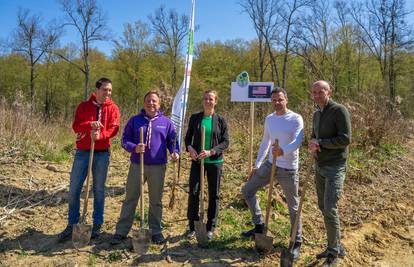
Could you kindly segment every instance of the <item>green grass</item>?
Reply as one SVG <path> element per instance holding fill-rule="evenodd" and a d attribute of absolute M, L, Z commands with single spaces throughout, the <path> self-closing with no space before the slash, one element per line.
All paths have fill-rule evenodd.
<path fill-rule="evenodd" d="M 50 149 L 46 147 L 41 147 L 41 149 L 42 159 L 47 161 L 56 162 L 63 162 L 69 160 L 70 156 L 70 152 L 69 154 L 65 149 L 58 150 Z"/>
<path fill-rule="evenodd" d="M 95 254 L 90 254 L 88 260 L 88 266 L 94 266 L 96 265 L 97 257 Z"/>
<path fill-rule="evenodd" d="M 120 250 L 113 250 L 115 251 L 111 251 L 106 258 L 106 261 L 110 263 L 122 260 L 122 254 Z"/>

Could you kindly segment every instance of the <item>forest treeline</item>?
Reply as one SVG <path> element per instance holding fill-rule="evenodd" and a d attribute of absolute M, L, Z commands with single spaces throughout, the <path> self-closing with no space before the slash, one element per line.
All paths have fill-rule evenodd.
<path fill-rule="evenodd" d="M 209 88 L 217 90 L 220 96 L 219 108 L 231 111 L 235 105 L 230 102 L 230 84 L 240 72 L 246 70 L 250 76 L 250 81 L 274 81 L 275 85 L 286 88 L 291 105 L 297 106 L 303 101 L 309 101 L 308 89 L 311 83 L 318 79 L 328 80 L 332 85 L 335 95 L 352 99 L 369 94 L 387 99 L 383 106 L 384 111 L 397 111 L 406 116 L 413 116 L 414 86 L 414 37 L 413 26 L 408 22 L 409 11 L 404 0 L 361 0 L 357 1 L 307 0 L 243 0 L 234 2 L 234 7 L 245 13 L 257 35 L 254 40 L 197 41 L 197 29 L 194 35 L 196 41 L 190 87 L 189 111 L 195 110 L 200 105 L 201 92 Z M 125 22 L 122 36 L 114 36 L 106 19 L 108 10 L 97 0 L 60 0 L 61 11 L 53 21 L 45 21 L 42 16 L 22 7 L 16 14 L 16 26 L 7 39 L 1 41 L 0 68 L 0 97 L 2 102 L 12 105 L 22 100 L 30 106 L 31 111 L 42 116 L 46 120 L 59 118 L 70 119 L 78 103 L 87 97 L 94 88 L 94 81 L 103 75 L 113 80 L 113 98 L 119 105 L 123 113 L 134 113 L 142 100 L 143 94 L 150 89 L 158 89 L 163 97 L 164 110 L 169 113 L 172 100 L 182 81 L 188 34 L 188 16 L 162 6 L 134 22 Z M 97 41 L 111 42 L 113 49 L 110 57 L 94 47 Z M 61 43 L 61 38 L 69 27 L 77 32 L 77 38 L 70 43 Z M 197 28 L 197 13 L 203 12 L 196 7 L 196 22 Z"/>

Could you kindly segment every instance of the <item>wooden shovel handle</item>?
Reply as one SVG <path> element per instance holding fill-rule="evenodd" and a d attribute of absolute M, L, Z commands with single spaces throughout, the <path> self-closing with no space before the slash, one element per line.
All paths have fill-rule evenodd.
<path fill-rule="evenodd" d="M 144 229 L 144 184 L 144 154 L 142 151 L 140 154 L 140 167 L 139 182 L 141 190 L 140 195 L 140 217 L 141 221 L 140 223 L 141 229 Z M 144 136 L 144 131 L 143 127 L 140 127 L 140 143 L 143 144 Z"/>
<path fill-rule="evenodd" d="M 92 175 L 92 169 L 94 153 L 94 143 L 95 145 L 94 138 L 94 137 L 91 133 L 91 139 L 90 152 L 88 164 L 88 169 L 86 181 L 86 193 L 85 198 L 83 204 L 83 208 L 82 215 L 80 219 L 80 222 L 85 222 L 88 206 L 88 201 L 90 189 L 90 178 Z"/>
<path fill-rule="evenodd" d="M 298 226 L 301 214 L 303 204 L 308 184 L 306 183 L 303 188 L 299 204 L 298 209 L 295 215 L 295 220 L 293 225 L 292 228 L 290 239 L 290 248 L 293 248 L 293 244 L 295 243 L 296 236 L 298 228 Z"/>
<path fill-rule="evenodd" d="M 200 204 L 200 216 L 199 221 L 201 221 L 202 222 L 204 218 L 204 159 L 203 157 L 200 161 L 200 181 L 199 185 L 200 189 L 200 196 L 199 200 Z M 200 151 L 203 151 L 205 147 L 205 128 L 203 125 L 201 128 L 201 147 Z"/>
<path fill-rule="evenodd" d="M 266 209 L 265 228 L 264 233 L 266 234 L 269 222 L 271 206 L 271 203 L 273 191 L 274 181 L 276 169 L 276 161 L 277 157 L 273 157 L 272 164 L 270 180 L 269 185 L 268 197 L 267 202 Z M 280 146 L 279 145 L 278 139 L 275 139 L 274 145 L 276 146 Z"/>

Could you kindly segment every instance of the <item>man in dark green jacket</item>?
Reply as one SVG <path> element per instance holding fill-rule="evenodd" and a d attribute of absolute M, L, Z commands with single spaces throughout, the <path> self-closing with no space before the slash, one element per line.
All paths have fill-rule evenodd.
<path fill-rule="evenodd" d="M 315 181 L 319 207 L 323 214 L 327 234 L 328 244 L 327 249 L 323 252 L 317 255 L 317 258 L 327 258 L 323 266 L 336 266 L 339 257 L 344 257 L 346 253 L 340 242 L 340 221 L 337 206 L 343 187 L 346 171 L 346 163 L 348 155 L 348 146 L 351 140 L 351 125 L 349 112 L 344 106 L 337 103 L 330 99 L 332 91 L 327 81 L 317 81 L 312 85 L 311 92 L 312 97 L 318 108 L 315 112 L 313 116 L 312 138 L 307 149 L 312 153 L 316 160 L 315 168 L 316 172 L 315 177 Z"/>

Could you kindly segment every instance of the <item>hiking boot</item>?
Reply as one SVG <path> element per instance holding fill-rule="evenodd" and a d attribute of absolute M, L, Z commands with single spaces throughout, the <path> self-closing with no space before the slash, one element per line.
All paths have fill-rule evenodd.
<path fill-rule="evenodd" d="M 334 267 L 338 266 L 339 261 L 338 257 L 335 256 L 331 254 L 329 254 L 324 262 L 321 266 L 322 267 Z"/>
<path fill-rule="evenodd" d="M 318 259 L 327 258 L 328 256 L 329 255 L 333 253 L 331 252 L 327 249 L 326 250 L 316 255 L 317 260 Z M 340 258 L 344 258 L 347 254 L 345 249 L 343 245 L 341 244 L 339 248 L 339 252 L 337 256 Z"/>
<path fill-rule="evenodd" d="M 295 242 L 295 243 L 292 250 L 293 260 L 295 261 L 299 258 L 300 254 L 301 242 Z"/>
<path fill-rule="evenodd" d="M 254 236 L 257 233 L 262 234 L 264 231 L 264 224 L 256 224 L 254 228 L 248 231 L 243 231 L 241 234 L 242 236 L 246 238 L 250 238 Z"/>
<path fill-rule="evenodd" d="M 152 242 L 156 244 L 163 244 L 167 241 L 166 240 L 162 234 L 163 233 L 159 233 L 159 234 L 152 235 Z"/>
<path fill-rule="evenodd" d="M 67 225 L 65 229 L 60 233 L 57 235 L 58 241 L 58 242 L 62 242 L 68 240 L 70 238 L 71 238 L 73 230 L 73 225 Z"/>
<path fill-rule="evenodd" d="M 119 234 L 115 234 L 110 241 L 110 244 L 113 245 L 117 245 L 123 242 L 123 240 L 124 240 L 128 237 L 124 236 L 123 236 Z"/>
<path fill-rule="evenodd" d="M 99 224 L 93 224 L 91 238 L 92 239 L 99 237 L 99 236 L 101 233 L 101 226 L 103 225 Z"/>

